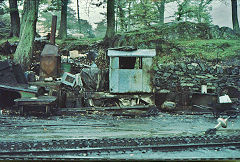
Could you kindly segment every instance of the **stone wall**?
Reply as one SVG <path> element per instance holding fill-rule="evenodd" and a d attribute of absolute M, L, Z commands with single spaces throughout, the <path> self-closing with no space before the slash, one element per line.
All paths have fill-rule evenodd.
<path fill-rule="evenodd" d="M 187 106 L 191 104 L 191 97 L 193 93 L 201 93 L 201 85 L 207 85 L 208 89 L 208 93 L 219 95 L 228 94 L 232 98 L 239 100 L 240 98 L 240 60 L 233 62 L 229 63 L 229 62 L 219 64 L 215 64 L 202 61 L 196 61 L 190 60 L 192 61 L 185 61 L 177 63 L 173 63 L 165 64 L 158 65 L 158 70 L 155 71 L 155 84 L 156 90 L 158 94 L 166 94 L 165 96 L 161 95 L 159 103 L 160 104 L 166 100 L 176 102 L 180 106 Z"/>

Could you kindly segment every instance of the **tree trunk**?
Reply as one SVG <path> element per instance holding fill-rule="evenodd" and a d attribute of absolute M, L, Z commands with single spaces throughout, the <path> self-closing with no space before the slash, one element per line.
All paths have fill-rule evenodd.
<path fill-rule="evenodd" d="M 237 0 L 231 0 L 232 10 L 232 16 L 233 30 L 238 31 L 239 31 L 239 24 L 238 20 L 237 7 Z"/>
<path fill-rule="evenodd" d="M 129 3 L 128 6 L 128 18 L 127 27 L 127 31 L 131 30 L 131 1 L 127 2 Z"/>
<path fill-rule="evenodd" d="M 213 0 L 205 0 L 207 1 L 203 0 L 200 0 L 200 2 L 198 6 L 197 19 L 198 23 L 201 23 L 202 21 L 202 16 L 204 9 L 205 8 L 212 3 Z"/>
<path fill-rule="evenodd" d="M 143 10 L 142 11 L 143 13 L 140 19 L 144 20 L 143 21 L 144 26 L 149 26 L 149 24 L 147 20 L 147 15 L 146 4 L 145 6 L 146 1 L 142 0 L 140 0 L 141 6 L 142 4 L 142 8 Z"/>
<path fill-rule="evenodd" d="M 113 38 L 113 37 L 115 34 L 115 0 L 108 0 L 107 3 L 107 29 L 105 37 L 105 39 L 109 39 Z"/>
<path fill-rule="evenodd" d="M 118 32 L 118 19 L 119 11 L 117 10 L 119 10 L 117 6 L 115 13 L 115 32 Z"/>
<path fill-rule="evenodd" d="M 156 0 L 155 4 L 157 7 L 159 14 L 159 22 L 160 24 L 164 24 L 164 19 L 165 5 L 165 1 L 167 0 L 161 0 L 161 2 L 157 2 Z"/>
<path fill-rule="evenodd" d="M 118 16 L 119 14 L 120 27 L 120 31 L 126 31 L 127 25 L 125 16 L 126 16 L 124 9 L 126 6 L 126 2 L 123 0 L 119 0 L 118 8 L 119 12 Z"/>
<path fill-rule="evenodd" d="M 11 19 L 11 26 L 10 37 L 14 36 L 19 37 L 20 31 L 20 20 L 18 8 L 17 0 L 9 0 L 10 15 Z"/>
<path fill-rule="evenodd" d="M 68 0 L 61 0 L 62 4 L 61 11 L 61 19 L 59 33 L 59 38 L 61 39 L 65 39 L 67 36 L 67 10 Z"/>
<path fill-rule="evenodd" d="M 197 18 L 198 23 L 201 23 L 202 21 L 202 16 L 203 4 L 203 0 L 200 0 L 200 3 L 198 7 Z"/>
<path fill-rule="evenodd" d="M 24 70 L 27 70 L 30 65 L 32 56 L 32 52 L 34 40 L 36 32 L 36 25 L 38 12 L 39 0 L 25 0 L 24 3 L 22 19 L 21 27 L 20 32 L 20 40 L 15 53 L 14 56 L 14 61 L 22 65 Z"/>
<path fill-rule="evenodd" d="M 79 0 L 77 0 L 77 15 L 78 21 L 79 31 L 81 34 L 81 27 L 80 16 L 80 12 L 79 9 L 80 11 L 79 6 Z"/>

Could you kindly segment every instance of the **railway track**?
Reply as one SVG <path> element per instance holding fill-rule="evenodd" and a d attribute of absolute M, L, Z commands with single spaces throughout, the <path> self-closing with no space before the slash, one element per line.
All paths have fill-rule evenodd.
<path fill-rule="evenodd" d="M 150 154 L 156 152 L 176 152 L 184 150 L 205 149 L 226 148 L 230 147 L 231 149 L 240 150 L 240 135 L 225 136 L 221 136 L 217 135 L 215 136 L 196 136 L 172 137 L 168 137 L 140 138 L 117 138 L 95 139 L 77 139 L 59 140 L 37 141 L 15 142 L 0 142 L 0 160 L 60 160 L 99 159 L 104 159 L 111 156 L 122 155 L 122 159 L 128 158 L 124 155 L 135 154 Z M 212 158 L 209 160 L 226 160 L 223 158 Z M 168 158 L 161 158 L 161 160 L 171 160 Z M 201 158 L 201 160 L 207 160 L 210 158 Z M 175 158 L 174 160 L 184 160 L 184 158 L 180 159 Z"/>

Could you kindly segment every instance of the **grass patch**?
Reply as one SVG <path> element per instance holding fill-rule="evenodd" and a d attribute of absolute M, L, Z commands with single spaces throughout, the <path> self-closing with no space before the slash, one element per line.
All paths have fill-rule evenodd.
<path fill-rule="evenodd" d="M 212 60 L 218 59 L 223 60 L 230 58 L 232 58 L 240 55 L 240 40 L 231 40 L 217 39 L 214 39 L 210 40 L 201 40 L 181 41 L 176 41 L 175 43 L 179 46 L 180 46 L 184 49 L 183 56 L 198 57 L 211 61 Z"/>
<path fill-rule="evenodd" d="M 7 41 L 11 43 L 14 43 L 19 41 L 19 38 L 17 37 L 13 37 L 11 38 L 6 38 L 0 39 L 0 45 L 6 42 Z"/>
<path fill-rule="evenodd" d="M 60 45 L 64 44 L 73 45 L 88 45 L 93 44 L 97 42 L 102 40 L 102 38 L 78 38 L 80 39 L 72 37 L 68 37 L 68 38 L 64 40 L 58 39 L 56 39 L 56 44 Z"/>

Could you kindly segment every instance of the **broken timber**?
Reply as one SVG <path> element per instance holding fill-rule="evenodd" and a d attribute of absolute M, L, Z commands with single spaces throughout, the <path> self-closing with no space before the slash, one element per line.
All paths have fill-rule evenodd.
<path fill-rule="evenodd" d="M 31 96 L 32 97 L 36 95 L 37 94 L 37 90 L 31 89 L 29 89 L 29 88 L 25 86 L 20 86 L 22 87 L 18 86 L 6 85 L 0 84 L 0 90 L 8 91 L 12 91 L 20 93 L 21 97 L 27 97 Z"/>
<path fill-rule="evenodd" d="M 25 98 L 15 99 L 16 104 L 20 111 L 20 114 L 24 114 L 24 108 L 27 106 L 38 106 L 45 107 L 45 113 L 48 114 L 49 114 L 49 113 L 51 109 L 55 104 L 57 98 L 53 96 L 43 96 L 36 98 L 37 97 L 29 98 Z"/>
<path fill-rule="evenodd" d="M 106 111 L 110 110 L 108 111 L 113 110 L 124 110 L 139 109 L 145 110 L 151 108 L 149 107 L 153 107 L 149 105 L 137 105 L 135 106 L 124 106 L 118 107 L 120 106 L 106 107 L 90 107 L 74 108 L 69 108 L 59 109 L 60 112 L 73 112 L 71 111 L 78 112 L 94 111 Z"/>

